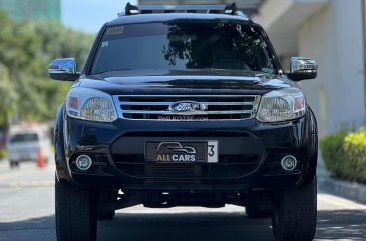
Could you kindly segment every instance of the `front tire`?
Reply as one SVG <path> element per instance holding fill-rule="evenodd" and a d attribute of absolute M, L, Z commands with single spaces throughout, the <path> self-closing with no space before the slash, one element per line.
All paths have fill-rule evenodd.
<path fill-rule="evenodd" d="M 19 162 L 17 161 L 10 161 L 10 168 L 12 169 L 19 168 Z"/>
<path fill-rule="evenodd" d="M 55 209 L 57 241 L 95 241 L 96 239 L 97 222 L 95 208 L 95 198 L 91 191 L 78 189 L 67 183 L 59 182 L 56 177 L 55 184 Z"/>
<path fill-rule="evenodd" d="M 101 204 L 106 203 L 113 202 L 117 200 L 117 195 L 118 191 L 114 192 L 110 192 L 100 193 L 99 198 L 99 203 Z M 100 220 L 110 220 L 114 218 L 115 214 L 115 210 L 111 211 L 103 212 L 102 211 L 98 212 L 97 215 L 97 219 Z"/>
<path fill-rule="evenodd" d="M 317 182 L 315 178 L 312 182 L 305 184 L 294 190 L 284 190 L 277 194 L 273 201 L 272 224 L 274 237 L 278 241 L 310 241 L 314 239 L 316 227 L 317 211 Z"/>

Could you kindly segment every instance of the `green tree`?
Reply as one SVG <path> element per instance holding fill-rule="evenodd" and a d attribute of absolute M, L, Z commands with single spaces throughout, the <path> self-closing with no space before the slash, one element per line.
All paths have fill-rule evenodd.
<path fill-rule="evenodd" d="M 10 115 L 14 114 L 16 109 L 16 105 L 18 97 L 16 92 L 14 86 L 9 77 L 9 74 L 7 69 L 1 62 L 0 65 L 0 94 L 1 98 L 0 105 L 0 127 L 5 128 Z"/>
<path fill-rule="evenodd" d="M 85 60 L 92 43 L 93 36 L 67 28 L 60 23 L 43 21 L 23 22 L 13 22 L 4 14 L 0 12 L 0 21 L 2 24 L 0 31 L 0 92 L 2 99 L 0 106 L 0 126 L 5 126 L 9 115 L 15 114 L 21 120 L 29 120 L 40 121 L 53 119 L 57 109 L 63 100 L 71 83 L 64 83 L 53 81 L 48 78 L 47 67 L 49 61 L 55 58 L 74 57 L 77 59 L 79 68 L 81 68 Z"/>

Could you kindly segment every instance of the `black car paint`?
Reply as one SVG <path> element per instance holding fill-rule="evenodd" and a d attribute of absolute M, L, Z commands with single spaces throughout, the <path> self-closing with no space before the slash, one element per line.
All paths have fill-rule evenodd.
<path fill-rule="evenodd" d="M 63 107 L 61 107 L 58 113 L 58 124 L 56 130 L 57 138 L 63 138 L 61 132 L 68 133 L 64 141 L 65 147 L 59 140 L 56 145 L 56 157 L 57 171 L 59 178 L 67 180 L 80 187 L 85 187 L 116 188 L 124 184 L 124 180 L 130 178 L 118 171 L 114 166 L 109 147 L 122 135 L 129 132 L 138 132 L 142 133 L 151 131 L 156 132 L 165 132 L 181 130 L 218 132 L 220 131 L 240 133 L 244 133 L 255 136 L 261 144 L 266 148 L 266 153 L 262 155 L 263 160 L 266 155 L 276 153 L 291 154 L 296 156 L 305 164 L 303 172 L 291 173 L 282 172 L 272 176 L 267 175 L 260 177 L 256 174 L 251 177 L 245 177 L 235 180 L 228 178 L 231 188 L 242 188 L 241 185 L 246 183 L 246 189 L 255 189 L 280 188 L 285 184 L 289 187 L 294 187 L 301 184 L 304 180 L 311 181 L 315 175 L 317 148 L 316 126 L 315 119 L 310 111 L 305 117 L 299 120 L 278 124 L 264 124 L 253 121 L 239 121 L 231 123 L 195 123 L 187 122 L 181 123 L 169 122 L 149 124 L 127 120 L 119 120 L 111 124 L 96 124 L 89 121 L 78 120 L 67 117 L 64 113 Z M 90 152 L 105 153 L 109 160 L 109 167 L 107 173 L 97 175 L 94 173 L 81 173 L 77 171 L 72 171 L 70 165 L 70 160 L 74 155 L 83 153 Z M 62 119 L 65 118 L 65 125 L 69 130 L 63 130 Z M 193 138 L 186 138 L 187 141 Z M 220 185 L 219 180 L 216 185 Z"/>
<path fill-rule="evenodd" d="M 315 170 L 317 147 L 315 118 L 309 108 L 306 116 L 297 120 L 273 124 L 266 124 L 253 120 L 214 122 L 153 122 L 147 121 L 143 122 L 119 119 L 111 124 L 77 120 L 67 116 L 62 106 L 59 110 L 56 132 L 64 133 L 67 140 L 64 140 L 65 146 L 57 146 L 57 150 L 65 151 L 66 160 L 61 153 L 57 159 L 58 175 L 82 187 L 83 183 L 97 187 L 100 183 L 94 174 L 90 176 L 77 172 L 73 173 L 69 165 L 69 161 L 72 156 L 79 153 L 84 153 L 87 147 L 90 151 L 105 152 L 109 158 L 110 172 L 106 179 L 114 179 L 109 175 L 122 176 L 114 167 L 109 148 L 116 139 L 128 132 L 167 131 L 209 131 L 220 131 L 249 133 L 259 139 L 260 143 L 267 148 L 275 148 L 275 152 L 296 152 L 296 156 L 302 157 L 306 156 L 308 160 L 314 160 L 306 168 L 309 174 L 308 180 L 313 178 Z M 276 78 L 276 76 L 257 76 L 245 77 L 207 76 L 205 71 L 201 77 L 196 71 L 194 76 L 181 73 L 177 74 L 169 72 L 164 76 L 158 70 L 158 74 L 149 74 L 132 77 L 131 73 L 118 73 L 118 77 L 111 77 L 112 73 L 106 74 L 103 81 L 102 76 L 96 76 L 89 79 L 83 79 L 73 85 L 77 87 L 98 89 L 112 95 L 117 94 L 165 94 L 169 93 L 182 94 L 234 94 L 262 94 L 274 90 L 294 86 L 294 84 L 284 78 Z M 291 179 L 290 185 L 299 185 L 305 177 L 298 173 L 294 182 L 294 174 L 282 173 L 281 183 L 287 183 L 286 178 Z M 275 176 L 268 183 L 255 188 L 270 188 L 266 186 L 272 184 L 276 187 L 280 187 L 280 184 L 275 185 L 275 180 L 279 178 Z M 122 185 L 124 177 L 117 179 L 100 188 L 107 188 L 111 184 Z M 63 130 L 63 125 L 67 126 L 68 130 Z M 222 89 L 215 88 L 218 84 Z M 258 181 L 254 180 L 253 185 Z M 58 144 L 63 143 L 58 140 Z M 199 83 L 196 85 L 191 83 Z"/>
<path fill-rule="evenodd" d="M 224 191 L 233 190 L 241 191 L 297 187 L 303 183 L 312 181 L 316 173 L 317 151 L 317 131 L 316 120 L 309 106 L 305 116 L 295 120 L 278 123 L 261 123 L 254 119 L 237 121 L 187 122 L 162 122 L 138 121 L 119 119 L 111 123 L 103 123 L 80 120 L 67 116 L 64 105 L 61 105 L 56 115 L 55 146 L 56 174 L 59 180 L 67 181 L 78 187 L 87 188 L 114 189 L 118 188 L 170 190 L 220 190 Z M 116 168 L 111 155 L 111 147 L 122 136 L 129 133 L 147 133 L 172 132 L 178 133 L 182 132 L 221 132 L 247 135 L 256 140 L 263 149 L 260 163 L 254 171 L 244 176 L 233 178 L 216 178 L 199 185 L 176 186 L 148 185 L 139 182 L 140 178 L 124 174 Z M 132 70 L 109 72 L 98 75 L 89 75 L 90 67 L 97 47 L 106 26 L 139 22 L 159 21 L 155 16 L 129 16 L 109 22 L 102 28 L 93 46 L 79 79 L 73 83 L 72 88 L 93 88 L 112 95 L 135 94 L 204 94 L 220 95 L 231 94 L 256 94 L 263 95 L 269 91 L 298 86 L 283 75 L 281 66 L 276 56 L 277 75 L 236 71 L 201 70 L 183 71 L 149 70 L 137 71 Z M 262 173 L 269 155 L 284 155 L 291 154 L 297 157 L 302 165 L 301 170 L 292 173 L 281 170 L 277 173 Z M 72 168 L 71 162 L 76 155 L 83 153 L 104 153 L 106 165 L 101 172 L 91 173 L 78 171 Z M 161 20 L 173 20 L 182 14 L 165 14 L 160 16 Z M 242 17 L 230 16 L 224 18 L 230 18 L 242 21 Z M 259 25 L 251 23 L 257 28 L 266 36 L 264 32 Z M 165 137 L 161 140 L 167 140 L 171 138 Z M 272 50 L 269 40 L 266 40 Z M 193 14 L 189 18 L 198 16 Z M 193 139 L 188 137 L 184 140 Z"/>
<path fill-rule="evenodd" d="M 112 95 L 124 93 L 151 93 L 168 93 L 172 92 L 176 93 L 191 93 L 195 92 L 209 94 L 247 94 L 251 93 L 262 94 L 273 90 L 298 86 L 282 76 L 269 75 L 265 74 L 255 74 L 247 72 L 222 70 L 224 71 L 213 70 L 211 71 L 206 70 L 184 71 L 143 70 L 145 71 L 128 71 L 110 72 L 103 74 L 90 76 L 87 78 L 80 79 L 79 87 L 97 89 Z"/>

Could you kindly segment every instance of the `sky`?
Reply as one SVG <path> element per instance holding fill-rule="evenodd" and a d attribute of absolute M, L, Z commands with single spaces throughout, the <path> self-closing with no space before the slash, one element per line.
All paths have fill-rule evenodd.
<path fill-rule="evenodd" d="M 97 33 L 101 27 L 104 23 L 113 19 L 116 18 L 118 13 L 124 10 L 127 0 L 62 0 L 62 21 L 66 26 L 89 33 Z M 129 0 L 131 4 L 135 4 L 137 0 Z"/>

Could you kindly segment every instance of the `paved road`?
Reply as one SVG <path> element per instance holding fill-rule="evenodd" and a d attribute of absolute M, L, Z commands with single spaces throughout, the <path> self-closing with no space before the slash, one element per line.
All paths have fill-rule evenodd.
<path fill-rule="evenodd" d="M 194 208 L 148 209 L 138 206 L 123 210 L 118 212 L 115 219 L 111 221 L 103 221 L 98 223 L 98 241 L 105 241 L 185 241 L 205 240 L 214 241 L 246 241 L 252 240 L 273 241 L 270 219 L 259 219 L 251 220 L 246 217 L 243 208 L 230 205 L 224 208 L 216 209 Z M 0 162 L 0 241 L 6 240 L 13 241 L 55 241 L 53 174 L 53 167 L 50 166 L 42 170 L 37 169 L 33 163 L 27 163 L 21 166 L 19 170 L 10 171 L 6 162 Z M 315 240 L 366 240 L 366 206 L 328 194 L 320 192 L 318 198 L 318 226 Z"/>

